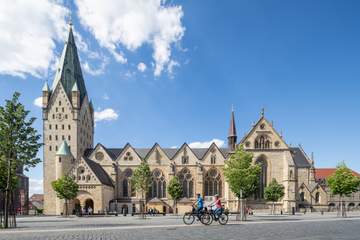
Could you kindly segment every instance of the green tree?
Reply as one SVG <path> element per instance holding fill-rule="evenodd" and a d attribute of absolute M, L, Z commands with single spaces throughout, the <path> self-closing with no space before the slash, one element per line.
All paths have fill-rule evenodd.
<path fill-rule="evenodd" d="M 65 176 L 56 180 L 51 183 L 53 188 L 56 193 L 58 198 L 60 199 L 64 199 L 65 201 L 65 211 L 64 215 L 68 217 L 68 201 L 74 199 L 77 195 L 79 187 L 77 183 L 69 176 Z"/>
<path fill-rule="evenodd" d="M 135 169 L 132 179 L 131 177 L 132 185 L 136 191 L 141 192 L 142 200 L 143 202 L 141 211 L 142 213 L 142 217 L 145 217 L 144 213 L 147 202 L 146 201 L 146 197 L 148 192 L 151 185 L 151 173 L 150 168 L 147 162 L 142 160 L 141 164 Z"/>
<path fill-rule="evenodd" d="M 35 120 L 33 117 L 29 118 L 29 111 L 25 110 L 25 107 L 19 101 L 20 94 L 15 92 L 11 100 L 6 100 L 4 106 L 0 106 L 0 189 L 3 194 L 4 192 L 4 215 L 3 228 L 9 228 L 9 217 L 11 196 L 13 195 L 14 190 L 17 186 L 17 178 L 16 171 L 21 168 L 28 172 L 29 167 L 33 167 L 41 161 L 36 156 L 38 151 L 42 144 L 38 142 L 41 136 L 37 134 L 37 131 L 32 126 Z"/>
<path fill-rule="evenodd" d="M 261 167 L 257 164 L 253 165 L 252 163 L 253 155 L 250 153 L 245 151 L 241 144 L 230 157 L 230 159 L 225 162 L 224 173 L 225 178 L 228 183 L 231 190 L 239 199 L 238 206 L 238 211 L 240 214 L 240 216 L 238 215 L 237 219 L 246 220 L 246 214 L 244 214 L 244 210 L 246 206 L 246 198 L 253 194 L 257 190 L 259 182 L 259 176 L 261 171 Z M 245 199 L 245 204 L 243 204 L 243 199 Z"/>
<path fill-rule="evenodd" d="M 337 166 L 336 172 L 327 178 L 327 182 L 331 192 L 334 195 L 339 195 L 340 209 L 340 213 L 342 217 L 346 217 L 346 209 L 342 206 L 344 205 L 343 200 L 343 196 L 348 196 L 353 193 L 359 190 L 360 181 L 359 177 L 353 175 L 352 171 L 344 164 L 346 163 L 342 163 Z"/>
<path fill-rule="evenodd" d="M 178 178 L 175 175 L 170 181 L 168 187 L 167 192 L 168 190 L 169 195 L 170 195 L 174 202 L 174 204 L 173 208 L 175 213 L 177 214 L 177 202 L 182 196 L 183 192 L 182 187 L 180 183 Z"/>
<path fill-rule="evenodd" d="M 272 203 L 271 215 L 275 213 L 275 202 L 278 202 L 284 195 L 284 186 L 276 181 L 276 179 L 272 179 L 271 183 L 266 187 L 265 186 L 265 191 L 264 196 L 267 201 L 271 201 Z"/>

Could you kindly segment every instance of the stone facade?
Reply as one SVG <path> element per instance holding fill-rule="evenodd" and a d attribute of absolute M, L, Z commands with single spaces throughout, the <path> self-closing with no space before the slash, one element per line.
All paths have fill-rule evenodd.
<path fill-rule="evenodd" d="M 173 212 L 173 202 L 169 197 L 166 190 L 167 184 L 173 176 L 178 176 L 183 187 L 184 194 L 178 205 L 179 212 L 188 211 L 195 200 L 196 193 L 200 193 L 204 196 L 206 201 L 210 201 L 216 193 L 221 197 L 223 202 L 230 211 L 236 211 L 238 201 L 230 189 L 224 178 L 223 169 L 225 163 L 237 145 L 242 144 L 246 151 L 253 153 L 253 164 L 261 164 L 262 168 L 259 190 L 248 202 L 252 208 L 269 208 L 270 204 L 263 200 L 263 192 L 265 187 L 273 178 L 285 186 L 285 195 L 281 202 L 277 203 L 277 207 L 285 212 L 289 212 L 299 207 L 301 195 L 307 193 L 311 199 L 314 182 L 314 164 L 301 147 L 292 147 L 288 145 L 262 113 L 259 119 L 241 141 L 237 141 L 234 112 L 232 112 L 228 137 L 228 148 L 221 148 L 214 144 L 207 148 L 191 148 L 185 142 L 180 148 L 164 148 L 157 144 L 149 148 L 135 148 L 130 143 L 120 148 L 107 148 L 99 143 L 93 148 L 94 130 L 93 108 L 87 94 L 72 32 L 70 27 L 69 38 L 65 45 L 51 90 L 46 83 L 43 90 L 44 162 L 44 206 L 45 214 L 62 214 L 64 210 L 64 202 L 58 199 L 51 187 L 51 182 L 64 175 L 70 175 L 78 182 L 80 189 L 77 197 L 70 204 L 70 209 L 74 211 L 91 207 L 95 213 L 101 213 L 114 211 L 131 213 L 140 211 L 140 195 L 134 191 L 131 185 L 131 179 L 133 172 L 142 160 L 149 163 L 153 178 L 152 186 L 147 197 L 149 207 L 157 208 L 161 212 Z"/>

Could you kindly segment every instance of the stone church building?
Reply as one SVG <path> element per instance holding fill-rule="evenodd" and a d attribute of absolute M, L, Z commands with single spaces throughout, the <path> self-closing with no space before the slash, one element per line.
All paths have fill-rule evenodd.
<path fill-rule="evenodd" d="M 326 194 L 323 188 L 315 182 L 315 175 L 314 162 L 304 151 L 301 147 L 293 147 L 289 146 L 262 113 L 257 121 L 243 138 L 238 140 L 235 124 L 234 111 L 230 116 L 230 125 L 227 138 L 229 145 L 225 148 L 220 147 L 213 143 L 209 148 L 191 148 L 186 142 L 180 148 L 165 148 L 156 143 L 148 148 L 136 148 L 129 143 L 122 147 L 116 148 L 109 148 L 99 143 L 94 146 L 94 109 L 87 92 L 72 30 L 70 25 L 69 35 L 64 47 L 51 89 L 46 82 L 42 90 L 43 102 L 44 175 L 44 208 L 45 214 L 62 214 L 64 210 L 64 202 L 57 198 L 51 186 L 51 182 L 65 175 L 69 175 L 75 179 L 80 186 L 78 195 L 70 204 L 70 209 L 75 209 L 92 207 L 95 213 L 114 211 L 117 206 L 119 212 L 138 212 L 140 205 L 140 196 L 131 185 L 131 178 L 135 168 L 143 161 L 147 161 L 152 171 L 152 184 L 148 196 L 148 207 L 153 207 L 162 212 L 172 212 L 173 203 L 167 192 L 167 185 L 173 176 L 177 176 L 183 187 L 183 197 L 178 204 L 179 213 L 191 209 L 191 205 L 195 200 L 196 193 L 200 193 L 209 201 L 213 195 L 218 194 L 226 207 L 233 211 L 237 210 L 237 199 L 230 190 L 223 173 L 224 164 L 232 153 L 237 145 L 242 144 L 247 151 L 253 153 L 253 162 L 261 164 L 262 168 L 258 192 L 248 202 L 252 208 L 267 208 L 271 205 L 263 199 L 265 186 L 274 178 L 285 186 L 285 196 L 276 206 L 285 212 L 289 212 L 300 207 L 304 203 L 304 199 L 316 199 L 319 205 L 326 204 Z"/>

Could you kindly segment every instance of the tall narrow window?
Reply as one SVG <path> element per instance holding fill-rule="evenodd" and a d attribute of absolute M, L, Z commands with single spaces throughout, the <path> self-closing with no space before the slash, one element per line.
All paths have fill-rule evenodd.
<path fill-rule="evenodd" d="M 190 198 L 192 198 L 194 195 L 193 191 L 194 187 L 193 185 L 194 183 L 193 178 L 188 168 L 183 168 L 177 175 L 182 186 L 183 190 L 183 197 Z"/>
<path fill-rule="evenodd" d="M 318 192 L 316 192 L 315 197 L 315 203 L 319 203 L 320 201 L 320 193 Z"/>
<path fill-rule="evenodd" d="M 131 178 L 133 173 L 131 169 L 128 168 L 124 171 L 123 176 L 122 184 L 123 192 L 123 197 L 128 197 L 133 194 L 132 191 L 131 191 L 129 195 L 129 190 L 133 190 L 132 189 L 131 182 Z"/>
<path fill-rule="evenodd" d="M 301 192 L 300 195 L 300 201 L 304 202 L 305 201 L 304 192 Z"/>
<path fill-rule="evenodd" d="M 211 164 L 216 164 L 216 155 L 211 155 Z"/>
<path fill-rule="evenodd" d="M 128 180 L 126 177 L 123 181 L 123 197 L 128 197 Z"/>
<path fill-rule="evenodd" d="M 151 194 L 151 198 L 165 198 L 166 196 L 166 184 L 164 175 L 161 170 L 157 169 L 154 169 L 152 173 L 152 177 Z"/>
<path fill-rule="evenodd" d="M 259 199 L 263 199 L 264 197 L 264 191 L 267 184 L 267 164 L 266 157 L 263 155 L 256 160 L 256 164 L 260 165 L 261 169 L 260 175 L 259 178 L 259 184 L 257 193 L 255 195 L 256 198 Z"/>
<path fill-rule="evenodd" d="M 217 194 L 217 195 L 221 196 L 222 194 L 222 185 L 221 176 L 218 170 L 214 168 L 213 168 L 209 170 L 208 170 L 205 176 L 204 182 L 205 190 L 205 196 L 213 196 Z"/>

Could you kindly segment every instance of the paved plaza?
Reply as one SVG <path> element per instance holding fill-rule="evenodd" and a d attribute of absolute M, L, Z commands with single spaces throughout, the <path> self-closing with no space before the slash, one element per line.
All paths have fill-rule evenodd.
<path fill-rule="evenodd" d="M 167 239 L 283 239 L 354 239 L 358 240 L 360 235 L 360 214 L 349 214 L 348 218 L 344 219 L 337 218 L 335 214 L 312 214 L 289 216 L 270 216 L 265 214 L 257 216 L 251 216 L 248 221 L 244 223 L 240 223 L 235 220 L 234 216 L 231 217 L 227 226 L 221 226 L 214 222 L 211 226 L 204 226 L 197 222 L 191 226 L 187 226 L 182 223 L 181 217 L 173 216 L 150 217 L 144 220 L 137 217 L 124 216 L 90 217 L 84 217 L 80 218 L 76 217 L 65 218 L 59 217 L 28 217 L 18 218 L 18 229 L 0 230 L 0 240 L 24 240 L 29 239 L 33 240 L 44 239 L 44 240 L 61 239 L 67 240 L 76 239 L 117 239 L 121 240 L 144 239 L 154 239 L 158 240 Z"/>

